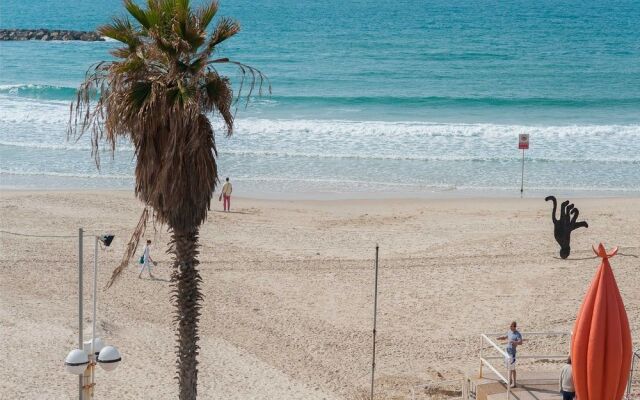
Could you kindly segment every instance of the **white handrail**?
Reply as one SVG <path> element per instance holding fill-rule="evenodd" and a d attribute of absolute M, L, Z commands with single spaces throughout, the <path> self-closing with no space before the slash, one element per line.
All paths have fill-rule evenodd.
<path fill-rule="evenodd" d="M 482 363 L 493 371 L 504 383 L 508 385 L 508 380 L 496 369 L 491 365 L 488 361 L 481 357 L 480 359 Z"/>
<path fill-rule="evenodd" d="M 508 358 L 508 354 L 499 346 L 485 334 L 481 334 L 481 337 L 484 339 L 491 345 L 501 354 L 502 354 L 504 358 Z"/>
<path fill-rule="evenodd" d="M 534 355 L 522 356 L 518 356 L 518 359 L 548 359 L 546 358 L 553 359 L 565 359 L 570 355 L 566 354 L 563 354 L 565 355 Z M 487 356 L 486 359 L 502 359 L 502 357 L 498 356 Z"/>
<path fill-rule="evenodd" d="M 523 335 L 530 336 L 541 336 L 545 335 L 552 336 L 566 336 L 571 335 L 571 333 L 561 332 L 557 332 L 551 331 L 553 332 L 524 332 Z M 486 333 L 483 335 L 492 336 L 504 336 L 504 332 L 500 332 L 496 333 Z"/>
<path fill-rule="evenodd" d="M 507 386 L 507 400 L 509 400 L 511 396 L 510 383 L 508 379 L 506 378 L 484 358 L 482 356 L 482 348 L 484 347 L 482 344 L 482 340 L 485 340 L 506 359 L 509 355 L 507 353 L 485 334 L 481 334 L 481 354 L 480 358 L 481 362 L 481 366 L 484 365 L 491 369 Z M 480 372 L 480 376 L 482 376 L 482 369 Z M 509 371 L 506 372 L 509 374 Z"/>

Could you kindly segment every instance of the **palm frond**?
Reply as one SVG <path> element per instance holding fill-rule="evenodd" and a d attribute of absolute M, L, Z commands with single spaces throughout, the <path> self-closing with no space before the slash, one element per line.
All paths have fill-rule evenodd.
<path fill-rule="evenodd" d="M 188 17 L 191 11 L 190 6 L 190 1 L 188 0 L 176 0 L 175 3 L 175 9 L 178 15 L 182 18 L 186 20 Z"/>
<path fill-rule="evenodd" d="M 192 63 L 187 66 L 187 69 L 192 73 L 196 74 L 200 72 L 207 64 L 207 58 L 203 57 L 198 57 Z"/>
<path fill-rule="evenodd" d="M 151 95 L 152 87 L 151 83 L 146 81 L 139 81 L 132 84 L 129 94 L 129 100 L 132 104 L 137 110 L 141 109 L 143 105 L 150 96 Z"/>
<path fill-rule="evenodd" d="M 150 32 L 150 36 L 154 39 L 157 49 L 164 53 L 169 58 L 173 59 L 177 58 L 180 49 L 178 45 L 171 40 L 174 38 L 169 38 L 165 36 L 161 33 L 154 31 Z"/>
<path fill-rule="evenodd" d="M 130 55 L 123 61 L 118 63 L 114 63 L 113 70 L 115 73 L 124 74 L 133 74 L 142 72 L 145 68 L 144 60 L 138 57 Z M 122 49 L 118 49 L 123 53 L 128 50 Z M 115 52 L 113 50 L 112 54 Z"/>
<path fill-rule="evenodd" d="M 131 259 L 135 253 L 140 240 L 146 231 L 147 222 L 149 214 L 149 210 L 145 207 L 135 228 L 128 243 L 124 254 L 119 265 L 114 269 L 110 278 L 105 288 L 106 289 L 110 288 L 120 276 L 129 264 Z"/>
<path fill-rule="evenodd" d="M 150 21 L 145 11 L 136 4 L 135 4 L 133 0 L 124 0 L 124 4 L 125 8 L 140 24 L 140 25 L 146 29 L 149 29 L 150 25 Z"/>
<path fill-rule="evenodd" d="M 178 94 L 177 99 L 182 106 L 189 106 L 193 105 L 195 100 L 196 94 L 196 88 L 190 85 L 184 85 L 179 82 L 178 89 Z"/>
<path fill-rule="evenodd" d="M 100 35 L 108 37 L 128 45 L 130 49 L 134 49 L 142 43 L 139 37 L 139 33 L 127 18 L 114 17 L 111 23 L 106 25 L 100 26 L 97 31 Z"/>
<path fill-rule="evenodd" d="M 211 56 L 215 48 L 215 46 L 219 44 L 228 39 L 236 34 L 240 31 L 240 24 L 236 21 L 232 19 L 224 17 L 220 19 L 217 24 L 208 41 L 205 49 L 203 52 L 207 58 Z"/>
<path fill-rule="evenodd" d="M 195 53 L 198 49 L 201 46 L 205 43 L 206 37 L 204 30 L 200 29 L 197 24 L 197 21 L 195 17 L 191 17 L 184 21 L 175 21 L 173 29 L 181 41 L 187 44 L 184 50 L 188 53 Z"/>
<path fill-rule="evenodd" d="M 88 131 L 92 131 L 92 155 L 94 155 L 96 165 L 99 169 L 100 164 L 99 153 L 97 148 L 99 140 L 103 137 L 104 107 L 106 104 L 104 99 L 108 96 L 108 88 L 105 83 L 109 76 L 108 71 L 114 63 L 104 61 L 93 65 L 87 72 L 85 76 L 85 80 L 78 89 L 76 101 L 71 103 L 71 109 L 67 137 L 75 139 L 76 141 Z M 98 95 L 94 105 L 93 107 L 94 98 Z"/>
<path fill-rule="evenodd" d="M 246 64 L 225 58 L 208 61 L 208 64 L 227 63 L 236 65 L 241 73 L 241 78 L 236 101 L 241 99 L 245 79 L 247 74 L 251 75 L 251 81 L 249 87 L 249 91 L 246 97 L 246 104 L 248 105 L 256 85 L 257 82 L 258 86 L 258 93 L 261 97 L 263 94 L 263 88 L 266 81 L 268 94 L 271 94 L 272 90 L 271 84 L 267 76 L 259 70 Z"/>
<path fill-rule="evenodd" d="M 156 28 L 160 25 L 162 18 L 162 12 L 160 4 L 157 0 L 149 0 L 147 4 L 148 6 L 145 11 L 145 15 L 148 22 L 148 29 Z"/>
<path fill-rule="evenodd" d="M 199 21 L 200 27 L 203 30 L 205 30 L 213 19 L 216 14 L 218 10 L 218 2 L 214 0 L 215 1 L 210 1 L 208 5 L 203 6 L 197 10 L 196 14 Z"/>
<path fill-rule="evenodd" d="M 179 11 L 177 8 L 177 0 L 162 0 L 158 2 L 158 7 L 160 18 L 161 27 L 165 31 L 170 28 L 173 22 L 180 17 L 179 15 Z"/>
<path fill-rule="evenodd" d="M 124 48 L 120 47 L 110 51 L 110 54 L 117 58 L 126 59 L 131 56 L 133 52 L 128 48 Z"/>
<path fill-rule="evenodd" d="M 227 135 L 231 135 L 233 128 L 233 121 L 234 117 L 231 111 L 231 107 L 233 100 L 233 94 L 230 82 L 228 78 L 224 78 L 212 71 L 207 74 L 202 88 L 206 96 L 203 96 L 205 103 L 205 107 L 213 110 L 217 109 L 224 121 L 227 128 Z"/>

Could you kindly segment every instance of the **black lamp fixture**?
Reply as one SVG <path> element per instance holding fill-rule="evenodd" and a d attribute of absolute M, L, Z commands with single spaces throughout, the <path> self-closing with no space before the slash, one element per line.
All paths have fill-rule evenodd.
<path fill-rule="evenodd" d="M 98 238 L 104 245 L 106 247 L 110 246 L 110 245 L 113 240 L 115 236 L 115 235 L 110 234 L 106 234 L 98 237 Z"/>

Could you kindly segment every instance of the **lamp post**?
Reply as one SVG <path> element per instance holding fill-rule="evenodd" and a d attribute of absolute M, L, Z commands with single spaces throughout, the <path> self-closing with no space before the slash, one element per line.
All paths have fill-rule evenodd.
<path fill-rule="evenodd" d="M 95 367 L 97 363 L 106 371 L 111 371 L 115 369 L 121 360 L 120 352 L 113 346 L 105 346 L 101 338 L 96 338 L 97 279 L 98 257 L 99 242 L 103 243 L 106 248 L 110 245 L 115 235 L 108 234 L 95 236 L 94 257 L 93 302 L 92 340 L 84 342 L 82 337 L 83 327 L 82 312 L 83 314 L 82 269 L 82 248 L 83 230 L 79 229 L 79 236 L 79 345 L 80 349 L 74 349 L 67 356 L 65 360 L 65 369 L 72 374 L 79 375 L 79 400 L 90 400 L 94 396 L 95 376 Z"/>

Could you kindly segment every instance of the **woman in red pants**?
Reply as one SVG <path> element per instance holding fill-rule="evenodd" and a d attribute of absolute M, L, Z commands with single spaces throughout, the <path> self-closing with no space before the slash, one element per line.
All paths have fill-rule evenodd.
<path fill-rule="evenodd" d="M 230 199 L 232 191 L 232 186 L 230 182 L 228 177 L 227 176 L 225 184 L 223 185 L 221 194 L 219 198 L 219 201 L 224 199 L 223 206 L 224 211 L 230 211 Z"/>

